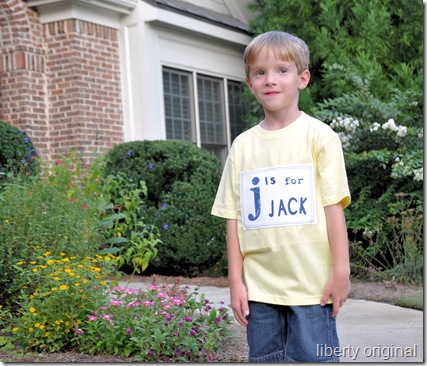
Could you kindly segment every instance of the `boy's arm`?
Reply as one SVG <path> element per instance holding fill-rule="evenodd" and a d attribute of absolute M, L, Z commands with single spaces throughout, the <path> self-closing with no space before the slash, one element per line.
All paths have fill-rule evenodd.
<path fill-rule="evenodd" d="M 333 273 L 326 287 L 320 304 L 323 306 L 327 303 L 328 298 L 331 297 L 333 301 L 333 317 L 337 317 L 340 307 L 342 307 L 347 298 L 351 288 L 349 277 L 350 275 L 350 269 L 347 231 L 343 207 L 340 203 L 324 207 L 328 233 L 333 259 Z"/>
<path fill-rule="evenodd" d="M 246 287 L 243 282 L 243 257 L 240 250 L 240 246 L 238 236 L 238 227 L 237 220 L 231 219 L 227 219 L 227 242 L 228 264 L 228 276 L 230 289 L 231 305 L 236 320 L 243 326 L 247 326 L 248 322 L 246 318 L 249 313 L 248 296 Z"/>

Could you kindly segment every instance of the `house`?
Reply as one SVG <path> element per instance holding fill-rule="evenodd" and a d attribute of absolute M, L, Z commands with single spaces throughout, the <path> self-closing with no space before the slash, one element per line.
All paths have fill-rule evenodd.
<path fill-rule="evenodd" d="M 89 155 L 96 149 L 102 153 L 120 142 L 138 140 L 175 140 L 192 142 L 211 151 L 224 160 L 233 139 L 243 128 L 244 105 L 240 99 L 245 76 L 242 55 L 245 47 L 252 38 L 247 25 L 251 15 L 248 9 L 248 0 L 1 0 L 0 9 L 0 119 L 26 132 L 33 142 L 41 158 L 52 160 L 71 150 L 79 151 L 82 157 Z"/>

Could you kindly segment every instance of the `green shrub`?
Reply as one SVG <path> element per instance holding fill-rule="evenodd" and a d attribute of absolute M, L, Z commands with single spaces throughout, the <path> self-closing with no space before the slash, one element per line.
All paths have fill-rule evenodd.
<path fill-rule="evenodd" d="M 79 258 L 83 258 L 87 255 L 93 255 L 97 252 L 100 240 L 98 203 L 95 195 L 99 171 L 96 164 L 89 167 L 83 165 L 80 160 L 72 158 L 60 160 L 45 166 L 43 176 L 39 177 L 23 174 L 12 176 L 8 175 L 8 179 L 3 183 L 3 188 L 0 193 L 0 305 L 14 305 L 19 294 L 22 283 L 18 283 L 16 274 L 18 262 L 29 263 L 36 260 L 39 252 L 50 252 L 55 255 L 72 250 L 73 255 Z"/>
<path fill-rule="evenodd" d="M 17 128 L 10 125 L 3 121 L 0 121 L 0 176 L 11 170 L 15 172 L 22 170 L 26 172 L 34 173 L 36 169 L 35 159 L 37 155 L 36 149 L 30 139 L 23 130 L 22 132 Z"/>
<path fill-rule="evenodd" d="M 132 266 L 134 272 L 139 273 L 144 272 L 149 263 L 157 254 L 157 244 L 160 243 L 158 228 L 153 225 L 147 225 L 145 222 L 141 212 L 147 192 L 147 188 L 144 182 L 137 183 L 126 180 L 122 172 L 115 176 L 110 175 L 102 181 L 102 186 L 103 196 L 100 203 L 101 225 L 101 232 L 103 239 L 101 247 L 104 249 L 100 253 L 110 253 L 116 255 L 116 262 L 119 267 L 128 266 Z"/>
<path fill-rule="evenodd" d="M 161 274 L 194 276 L 215 264 L 221 257 L 225 250 L 225 225 L 224 220 L 214 217 L 210 213 L 221 175 L 221 165 L 219 160 L 212 154 L 189 143 L 170 141 L 135 141 L 118 145 L 107 153 L 105 175 L 122 173 L 131 181 L 137 182 L 144 181 L 148 189 L 147 204 L 143 213 L 145 222 L 153 223 L 160 229 L 162 244 L 158 245 L 158 255 L 150 264 L 147 271 Z"/>
<path fill-rule="evenodd" d="M 16 269 L 16 276 L 21 278 L 21 280 L 32 284 L 31 289 L 27 288 L 20 295 L 20 305 L 17 316 L 12 320 L 12 331 L 17 340 L 23 345 L 24 349 L 40 352 L 59 352 L 77 346 L 79 330 L 87 321 L 90 311 L 107 304 L 108 300 L 106 292 L 108 288 L 106 279 L 108 274 L 114 270 L 114 260 L 110 255 L 102 256 L 98 255 L 79 258 L 62 252 L 56 255 L 48 251 L 44 252 L 36 249 L 37 259 L 19 263 Z"/>

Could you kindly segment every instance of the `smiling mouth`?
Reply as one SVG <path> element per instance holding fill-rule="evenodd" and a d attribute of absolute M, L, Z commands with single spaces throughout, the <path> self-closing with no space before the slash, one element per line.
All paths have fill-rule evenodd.
<path fill-rule="evenodd" d="M 270 92 L 266 92 L 265 95 L 269 96 L 272 95 L 276 95 L 280 93 L 276 91 L 268 91 Z"/>

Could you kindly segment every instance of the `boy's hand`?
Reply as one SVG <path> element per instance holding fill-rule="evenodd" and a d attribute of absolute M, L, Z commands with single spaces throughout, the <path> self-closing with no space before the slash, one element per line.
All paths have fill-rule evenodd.
<path fill-rule="evenodd" d="M 333 275 L 326 286 L 323 296 L 319 305 L 324 306 L 327 302 L 330 296 L 333 302 L 333 310 L 332 317 L 336 317 L 338 314 L 340 309 L 343 305 L 347 299 L 351 289 L 350 281 L 348 276 L 339 276 Z"/>
<path fill-rule="evenodd" d="M 247 290 L 245 285 L 241 281 L 241 283 L 230 287 L 231 303 L 231 307 L 233 311 L 234 316 L 239 323 L 243 326 L 247 327 L 248 323 L 247 317 L 249 314 L 249 310 Z"/>

